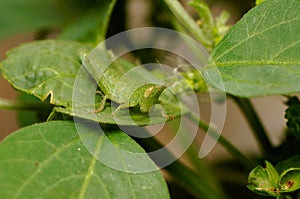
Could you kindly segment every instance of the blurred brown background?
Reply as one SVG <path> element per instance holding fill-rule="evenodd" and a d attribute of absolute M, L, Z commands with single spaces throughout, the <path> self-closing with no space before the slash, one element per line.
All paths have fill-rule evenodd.
<path fill-rule="evenodd" d="M 18 127 L 16 117 L 16 113 L 15 111 L 7 110 L 0 110 L 0 140 L 4 138 L 7 134 L 17 129 L 18 129 Z M 34 38 L 32 34 L 28 33 L 26 34 L 22 34 L 11 37 L 7 39 L 3 40 L 0 41 L 0 60 L 3 60 L 5 57 L 5 52 L 9 49 L 13 47 L 17 46 L 21 43 L 32 40 Z M 10 85 L 1 75 L 0 77 L 0 97 L 6 99 L 12 100 L 16 100 L 17 93 Z"/>

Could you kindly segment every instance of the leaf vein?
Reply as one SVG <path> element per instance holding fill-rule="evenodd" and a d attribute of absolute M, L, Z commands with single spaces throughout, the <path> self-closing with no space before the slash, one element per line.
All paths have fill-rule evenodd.
<path fill-rule="evenodd" d="M 30 180 L 32 180 L 46 164 L 55 157 L 61 152 L 74 144 L 78 143 L 79 138 L 76 139 L 71 141 L 57 150 L 56 150 L 47 158 L 41 162 L 39 168 L 37 169 L 27 178 L 16 192 L 14 196 L 15 199 L 18 198 L 24 189 L 30 182 Z"/>
<path fill-rule="evenodd" d="M 284 25 L 294 21 L 300 20 L 300 17 L 295 17 L 297 18 L 294 18 L 290 20 L 284 21 L 269 27 L 259 32 L 257 32 L 251 36 L 249 37 L 247 37 L 234 45 L 233 46 L 229 48 L 225 51 L 215 58 L 214 59 L 215 63 L 216 62 L 228 53 L 237 47 L 241 45 L 247 41 L 251 39 L 256 36 L 260 35 L 274 28 L 276 28 L 282 25 Z"/>
<path fill-rule="evenodd" d="M 273 55 L 274 56 L 269 59 L 272 60 L 277 57 L 284 52 L 289 49 L 293 47 L 299 43 L 300 43 L 300 38 L 298 41 L 294 42 L 291 44 L 280 50 L 277 54 Z"/>
<path fill-rule="evenodd" d="M 88 186 L 90 182 L 93 175 L 93 171 L 95 167 L 97 160 L 97 158 L 96 158 L 99 154 L 103 141 L 103 136 L 100 136 L 96 146 L 95 149 L 94 154 L 93 152 L 89 167 L 85 176 L 84 182 L 83 183 L 81 187 L 78 199 L 84 199 L 85 194 L 88 188 Z"/>

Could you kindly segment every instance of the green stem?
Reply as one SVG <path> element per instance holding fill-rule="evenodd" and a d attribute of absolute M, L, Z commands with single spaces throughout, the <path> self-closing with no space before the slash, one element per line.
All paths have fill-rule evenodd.
<path fill-rule="evenodd" d="M 199 16 L 201 17 L 201 21 L 202 25 L 200 27 L 203 31 L 207 38 L 212 41 L 214 40 L 213 30 L 215 26 L 214 20 L 213 16 L 209 7 L 206 3 L 201 0 L 193 0 L 195 1 L 190 1 L 189 4 L 191 6 L 197 11 Z"/>
<path fill-rule="evenodd" d="M 232 96 L 232 98 L 236 103 L 239 107 L 242 112 L 248 121 L 258 141 L 259 141 L 260 147 L 265 155 L 270 155 L 273 153 L 274 149 L 271 143 L 263 126 L 252 104 L 249 99 L 245 98 L 241 98 Z"/>
<path fill-rule="evenodd" d="M 11 101 L 1 98 L 0 99 L 0 109 L 9 110 L 19 110 L 36 111 L 47 111 L 51 110 L 52 106 L 46 103 L 39 102 L 37 103 L 29 103 L 19 102 Z"/>
<path fill-rule="evenodd" d="M 110 4 L 109 5 L 108 11 L 105 13 L 108 13 L 106 17 L 105 15 L 105 20 L 102 20 L 102 22 L 101 27 L 96 27 L 99 29 L 102 29 L 103 30 L 102 34 L 97 34 L 96 41 L 95 45 L 96 44 L 97 45 L 101 42 L 105 40 L 105 37 L 108 31 L 109 23 L 110 25 L 110 20 L 112 20 L 112 13 L 115 7 L 117 0 L 111 0 Z M 124 6 L 124 2 L 119 1 L 121 2 Z M 98 31 L 100 30 L 96 30 Z"/>
<path fill-rule="evenodd" d="M 227 199 L 227 197 L 221 192 L 211 187 L 205 182 L 206 180 L 193 171 L 189 169 L 184 165 L 175 157 L 168 151 L 165 148 L 165 154 L 163 155 L 169 159 L 174 159 L 175 161 L 169 165 L 163 168 L 168 172 L 168 173 L 175 181 L 177 183 L 185 189 L 195 196 L 200 198 L 213 199 L 217 198 L 220 199 Z M 147 151 L 155 151 L 155 150 L 163 148 L 163 147 L 157 140 L 152 137 L 150 137 L 146 139 L 137 139 L 136 137 L 136 141 Z M 157 163 L 159 166 L 159 159 Z M 142 133 L 146 133 L 148 132 L 144 132 Z"/>
<path fill-rule="evenodd" d="M 210 137 L 211 135 L 216 141 L 217 139 L 219 144 L 220 143 L 223 147 L 227 149 L 228 153 L 229 152 L 242 163 L 246 166 L 247 169 L 251 169 L 254 165 L 255 164 L 251 161 L 241 152 L 235 147 L 226 139 L 215 130 L 212 128 L 205 122 L 199 118 L 195 115 L 191 113 L 190 113 L 186 115 L 202 129 L 207 133 L 209 128 Z"/>
<path fill-rule="evenodd" d="M 188 14 L 179 2 L 178 0 L 164 0 L 168 7 L 182 24 L 195 38 L 197 40 L 209 50 L 211 50 L 213 43 L 213 42 L 208 40 L 205 36 L 203 32 L 195 22 L 193 18 Z"/>

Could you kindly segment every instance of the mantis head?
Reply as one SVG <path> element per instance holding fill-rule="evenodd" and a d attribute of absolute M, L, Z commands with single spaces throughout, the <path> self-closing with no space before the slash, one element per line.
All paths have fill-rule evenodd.
<path fill-rule="evenodd" d="M 145 112 L 143 113 L 149 112 L 152 106 L 159 103 L 159 98 L 161 94 L 167 87 L 163 85 L 153 84 L 147 84 L 145 85 L 144 85 L 138 89 L 140 93 L 138 104 L 139 104 L 141 112 Z"/>

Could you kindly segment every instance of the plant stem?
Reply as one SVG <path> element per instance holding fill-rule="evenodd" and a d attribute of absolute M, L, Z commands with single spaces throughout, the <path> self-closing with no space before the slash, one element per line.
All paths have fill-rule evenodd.
<path fill-rule="evenodd" d="M 110 24 L 110 20 L 112 20 L 112 11 L 116 6 L 117 0 L 111 0 L 110 5 L 109 3 L 108 13 L 107 11 L 108 15 L 104 17 L 106 17 L 105 21 L 103 18 L 101 21 L 101 27 L 97 27 L 97 29 L 101 28 L 103 31 L 100 32 L 103 34 L 97 34 L 95 44 L 97 45 L 101 42 L 105 40 L 105 35 L 107 34 L 109 25 Z M 120 13 L 120 9 L 126 9 L 122 7 L 119 7 L 118 11 L 119 15 Z M 126 4 L 122 1 L 118 2 L 123 4 L 120 6 L 124 6 Z M 122 16 L 124 13 L 121 14 Z M 99 31 L 98 29 L 97 31 Z"/>
<path fill-rule="evenodd" d="M 249 99 L 245 98 L 241 98 L 232 96 L 232 98 L 236 103 L 239 107 L 242 112 L 248 121 L 256 137 L 259 142 L 260 146 L 262 150 L 265 155 L 270 155 L 273 153 L 274 149 L 271 143 L 263 126 L 252 104 Z"/>
<path fill-rule="evenodd" d="M 182 24 L 195 38 L 198 41 L 203 45 L 210 51 L 214 42 L 210 41 L 205 37 L 203 32 L 195 22 L 192 17 L 188 14 L 179 2 L 178 0 L 164 0 L 168 7 Z"/>
<path fill-rule="evenodd" d="M 48 111 L 53 107 L 49 104 L 40 102 L 30 103 L 19 102 L 11 101 L 1 98 L 0 99 L 0 109 L 9 110 L 19 110 L 36 111 L 41 111 L 43 110 Z"/>
<path fill-rule="evenodd" d="M 227 198 L 223 193 L 219 193 L 214 190 L 212 190 L 208 187 L 206 183 L 206 179 L 197 177 L 197 174 L 190 170 L 185 166 L 177 160 L 173 163 L 165 168 L 172 177 L 180 184 L 196 196 L 200 198 L 213 199 L 217 198 L 219 199 L 223 199 Z"/>
<path fill-rule="evenodd" d="M 36 32 L 35 35 L 35 40 L 42 40 L 47 39 L 48 35 L 52 32 L 50 31 L 52 30 L 48 29 L 44 28 L 46 29 L 42 29 Z"/>
<path fill-rule="evenodd" d="M 185 153 L 188 158 L 189 161 L 192 165 L 195 171 L 198 175 L 200 178 L 205 179 L 207 186 L 209 186 L 217 191 L 220 191 L 221 189 L 218 182 L 215 177 L 209 166 L 204 160 L 199 158 L 199 150 L 196 143 L 192 142 L 188 148 L 186 149 Z M 178 120 L 168 121 L 168 126 L 170 126 L 172 132 L 177 132 L 178 127 L 178 123 L 180 123 Z M 184 125 L 182 129 L 186 129 L 182 136 L 187 135 L 189 135 L 188 128 L 188 124 L 181 124 L 179 125 Z M 182 138 L 184 139 L 180 139 L 181 142 L 185 142 L 183 141 L 187 139 Z M 188 143 L 183 143 L 184 146 Z"/>
<path fill-rule="evenodd" d="M 168 173 L 175 181 L 177 183 L 185 189 L 195 196 L 200 198 L 213 199 L 217 198 L 220 199 L 228 199 L 222 192 L 211 187 L 206 183 L 206 179 L 200 176 L 196 173 L 188 168 L 184 165 L 175 157 L 171 153 L 165 149 L 164 157 L 175 160 L 174 162 L 164 168 Z M 152 137 L 146 139 L 142 139 L 134 138 L 146 151 L 154 151 L 163 147 L 157 140 Z M 154 157 L 151 157 L 156 164 L 160 166 L 160 160 Z M 148 133 L 146 131 L 142 133 Z M 139 133 L 141 133 L 140 131 L 139 129 Z"/>
<path fill-rule="evenodd" d="M 207 133 L 208 131 L 208 129 L 210 129 L 209 134 L 210 132 L 210 136 L 219 142 L 223 147 L 227 149 L 228 153 L 229 152 L 235 157 L 242 163 L 246 166 L 247 169 L 251 169 L 254 165 L 255 164 L 251 161 L 241 152 L 235 147 L 226 139 L 215 130 L 209 126 L 207 123 L 200 119 L 194 114 L 189 112 L 188 117 L 202 129 Z"/>

